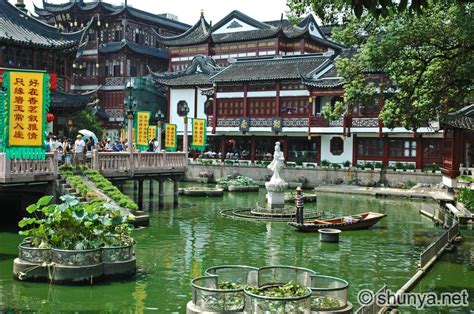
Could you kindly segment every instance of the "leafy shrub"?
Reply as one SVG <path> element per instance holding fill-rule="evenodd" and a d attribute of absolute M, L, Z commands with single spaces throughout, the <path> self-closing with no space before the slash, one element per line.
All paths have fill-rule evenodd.
<path fill-rule="evenodd" d="M 294 162 L 287 162 L 286 165 L 286 167 L 291 168 L 295 168 L 296 167 L 296 163 Z"/>
<path fill-rule="evenodd" d="M 138 210 L 138 206 L 132 199 L 125 195 L 116 187 L 108 180 L 101 175 L 98 171 L 92 169 L 88 169 L 84 171 L 84 175 L 91 181 L 95 184 L 95 186 L 116 202 L 120 206 L 129 209 L 133 211 Z"/>
<path fill-rule="evenodd" d="M 456 197 L 456 200 L 459 202 L 463 203 L 465 207 L 469 210 L 474 210 L 474 191 L 468 188 L 461 188 L 459 192 Z"/>
<path fill-rule="evenodd" d="M 346 160 L 343 164 L 343 166 L 347 168 L 351 166 L 351 162 L 348 160 Z"/>
<path fill-rule="evenodd" d="M 416 168 L 414 164 L 410 163 L 408 164 L 406 164 L 405 168 L 408 170 L 415 170 Z"/>
<path fill-rule="evenodd" d="M 382 165 L 383 166 L 381 162 L 375 162 L 374 167 L 378 169 L 382 169 Z"/>
<path fill-rule="evenodd" d="M 396 162 L 395 165 L 395 169 L 399 170 L 403 170 L 404 169 L 404 165 L 400 162 Z"/>
<path fill-rule="evenodd" d="M 369 162 L 366 162 L 364 165 L 365 170 L 366 169 L 370 169 L 373 170 L 374 168 L 374 167 L 373 163 Z"/>
<path fill-rule="evenodd" d="M 337 163 L 331 163 L 331 167 L 334 169 L 340 169 L 341 167 L 341 165 Z"/>

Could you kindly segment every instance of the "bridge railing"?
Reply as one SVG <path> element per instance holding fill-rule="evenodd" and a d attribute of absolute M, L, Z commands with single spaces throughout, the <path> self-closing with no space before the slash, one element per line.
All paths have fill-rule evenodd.
<path fill-rule="evenodd" d="M 21 159 L 7 159 L 5 153 L 0 153 L 0 180 L 3 182 L 12 182 L 35 181 L 40 176 L 54 176 L 58 174 L 57 153 L 46 153 L 46 157 L 45 160 Z"/>

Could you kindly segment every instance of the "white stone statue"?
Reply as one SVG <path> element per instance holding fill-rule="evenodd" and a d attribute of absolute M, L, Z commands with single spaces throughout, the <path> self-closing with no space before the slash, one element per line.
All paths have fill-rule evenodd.
<path fill-rule="evenodd" d="M 281 150 L 280 146 L 280 142 L 276 142 L 275 145 L 275 149 L 272 162 L 267 166 L 267 168 L 273 171 L 273 175 L 270 180 L 270 184 L 281 185 L 279 184 L 283 184 L 287 183 L 280 177 L 279 171 L 283 166 L 285 161 L 283 152 Z"/>

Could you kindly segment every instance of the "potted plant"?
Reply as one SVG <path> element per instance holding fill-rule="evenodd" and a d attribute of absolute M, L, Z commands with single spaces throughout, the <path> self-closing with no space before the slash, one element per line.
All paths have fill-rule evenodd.
<path fill-rule="evenodd" d="M 401 172 L 405 170 L 404 167 L 403 163 L 400 162 L 396 162 L 395 164 L 395 168 L 397 172 Z"/>
<path fill-rule="evenodd" d="M 374 166 L 372 162 L 366 162 L 364 165 L 364 169 L 367 170 L 373 170 L 374 168 Z"/>
<path fill-rule="evenodd" d="M 343 168 L 345 169 L 349 169 L 351 165 L 351 162 L 348 160 L 346 160 L 343 164 Z"/>
<path fill-rule="evenodd" d="M 434 174 L 435 173 L 441 173 L 441 168 L 439 164 L 433 163 Z"/>
<path fill-rule="evenodd" d="M 341 165 L 337 163 L 331 163 L 331 168 L 333 168 L 335 170 L 341 169 Z"/>
<path fill-rule="evenodd" d="M 363 170 L 364 168 L 364 164 L 362 163 L 358 163 L 357 162 L 356 167 L 358 170 Z"/>
<path fill-rule="evenodd" d="M 406 164 L 406 171 L 409 172 L 415 172 L 416 168 L 414 164 L 413 163 L 410 163 Z"/>
<path fill-rule="evenodd" d="M 382 164 L 382 163 L 377 161 L 377 162 L 374 163 L 374 169 L 378 171 L 379 171 L 381 170 L 383 165 Z"/>
<path fill-rule="evenodd" d="M 329 168 L 330 164 L 331 163 L 327 160 L 323 160 L 320 162 L 320 166 L 324 168 Z"/>
<path fill-rule="evenodd" d="M 287 162 L 286 165 L 286 167 L 291 168 L 296 168 L 296 163 L 294 162 Z"/>

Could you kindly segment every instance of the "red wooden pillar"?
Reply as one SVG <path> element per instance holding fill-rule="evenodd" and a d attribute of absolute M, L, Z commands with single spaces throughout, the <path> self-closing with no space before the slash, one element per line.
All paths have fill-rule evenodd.
<path fill-rule="evenodd" d="M 422 169 L 423 165 L 423 143 L 422 136 L 420 135 L 418 135 L 416 139 L 416 168 L 418 169 Z"/>
<path fill-rule="evenodd" d="M 255 137 L 253 134 L 251 137 L 251 162 L 253 163 L 255 162 L 256 152 L 256 142 Z"/>
<path fill-rule="evenodd" d="M 275 103 L 276 117 L 280 117 L 281 116 L 280 103 L 280 96 L 281 82 L 276 82 L 276 87 L 275 85 L 276 90 Z"/>
<path fill-rule="evenodd" d="M 358 160 L 358 141 L 357 134 L 354 134 L 353 137 L 353 144 L 352 161 L 352 165 L 356 165 Z"/>
<path fill-rule="evenodd" d="M 383 141 L 383 153 L 382 162 L 383 166 L 388 166 L 389 160 L 389 139 L 387 135 L 385 135 L 382 137 Z"/>
<path fill-rule="evenodd" d="M 248 87 L 248 83 L 244 83 L 243 90 L 244 93 L 243 98 L 243 117 L 248 117 L 248 104 L 247 99 Z"/>
<path fill-rule="evenodd" d="M 226 150 L 226 146 L 225 137 L 223 134 L 221 137 L 221 153 L 222 153 L 221 157 L 221 161 L 224 161 L 225 160 Z"/>
<path fill-rule="evenodd" d="M 216 133 L 217 121 L 217 93 L 216 91 L 213 95 L 213 123 L 212 134 L 214 134 Z"/>

